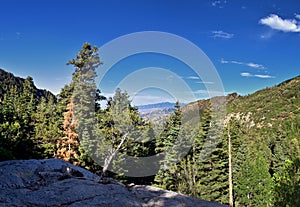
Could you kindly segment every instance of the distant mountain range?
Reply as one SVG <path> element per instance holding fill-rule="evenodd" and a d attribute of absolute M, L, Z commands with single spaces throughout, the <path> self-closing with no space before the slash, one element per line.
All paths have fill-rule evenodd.
<path fill-rule="evenodd" d="M 215 103 L 225 98 L 225 101 L 227 114 L 231 113 L 236 114 L 241 113 L 245 114 L 250 113 L 253 121 L 257 123 L 258 128 L 256 129 L 259 131 L 266 126 L 272 131 L 276 131 L 279 126 L 284 123 L 293 120 L 300 120 L 300 75 L 291 79 L 285 81 L 275 86 L 263 89 L 260 90 L 252 94 L 245 96 L 240 96 L 236 93 L 229 94 L 225 97 L 214 97 L 206 100 L 200 100 L 186 104 L 182 104 L 182 111 L 187 119 L 192 123 L 195 119 L 199 119 L 204 111 L 213 99 Z M 169 115 L 173 112 L 175 103 L 165 102 L 138 106 L 141 115 L 145 121 L 159 122 L 160 123 Z"/>
<path fill-rule="evenodd" d="M 162 103 L 158 103 L 152 104 L 142 105 L 138 106 L 138 109 L 142 111 L 144 110 L 151 109 L 155 109 L 170 108 L 174 108 L 174 107 L 176 103 L 166 102 L 160 102 Z M 185 105 L 187 105 L 183 103 L 179 104 L 181 105 L 182 108 Z"/>
<path fill-rule="evenodd" d="M 154 123 L 160 123 L 169 115 L 174 112 L 174 107 L 176 103 L 166 102 L 163 102 L 159 103 L 143 105 L 138 106 L 138 109 L 140 113 L 142 118 L 146 121 L 150 121 Z M 185 106 L 187 104 L 181 103 L 181 107 Z"/>

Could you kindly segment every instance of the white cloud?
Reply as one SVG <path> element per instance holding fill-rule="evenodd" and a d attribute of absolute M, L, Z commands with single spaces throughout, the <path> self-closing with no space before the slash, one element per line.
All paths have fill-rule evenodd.
<path fill-rule="evenodd" d="M 265 34 L 260 35 L 260 38 L 264 39 L 268 39 L 272 37 L 275 33 L 275 31 L 273 30 L 269 30 L 264 33 Z"/>
<path fill-rule="evenodd" d="M 229 63 L 238 64 L 242 65 L 245 64 L 245 63 L 237 61 L 229 61 Z"/>
<path fill-rule="evenodd" d="M 228 61 L 223 59 L 222 58 L 220 62 L 223 64 L 231 63 Z"/>
<path fill-rule="evenodd" d="M 233 38 L 234 34 L 232 34 L 222 31 L 212 31 L 211 34 L 212 32 L 212 37 L 216 38 L 220 38 L 227 39 Z"/>
<path fill-rule="evenodd" d="M 184 78 L 194 80 L 198 80 L 201 79 L 197 76 L 188 76 Z"/>
<path fill-rule="evenodd" d="M 241 76 L 246 77 L 252 77 L 253 75 L 247 72 L 244 72 L 240 74 Z"/>
<path fill-rule="evenodd" d="M 265 69 L 265 67 L 263 65 L 251 62 L 247 63 L 233 60 L 227 60 L 221 59 L 221 63 L 224 64 L 235 64 L 244 65 L 252 68 L 261 69 Z"/>
<path fill-rule="evenodd" d="M 255 77 L 264 79 L 275 78 L 274 76 L 259 74 L 252 74 L 248 72 L 242 72 L 240 75 L 243 77 Z"/>
<path fill-rule="evenodd" d="M 255 77 L 261 78 L 265 79 L 274 78 L 276 77 L 268 75 L 254 74 Z"/>
<path fill-rule="evenodd" d="M 300 14 L 295 14 L 295 17 L 300 20 Z"/>
<path fill-rule="evenodd" d="M 218 6 L 216 5 L 221 4 L 221 1 L 217 0 L 219 1 L 216 1 L 212 2 L 212 6 Z"/>
<path fill-rule="evenodd" d="M 199 81 L 195 83 L 204 84 L 216 84 L 214 82 L 206 81 Z"/>
<path fill-rule="evenodd" d="M 196 76 L 187 76 L 183 77 L 185 76 L 181 77 L 185 79 L 195 80 L 199 80 L 199 81 L 194 82 L 196 83 L 203 84 L 214 84 L 214 82 L 208 81 L 200 81 L 200 79 L 200 77 Z"/>
<path fill-rule="evenodd" d="M 216 91 L 202 90 L 198 90 L 194 91 L 194 94 L 203 95 L 218 96 L 223 96 L 224 94 L 224 90 L 223 92 L 221 91 Z"/>
<path fill-rule="evenodd" d="M 273 29 L 285 32 L 300 32 L 300 26 L 296 19 L 283 19 L 277 15 L 273 14 L 271 14 L 271 15 L 265 18 L 260 19 L 259 23 L 270 27 Z M 299 16 L 300 15 L 296 15 L 297 19 Z"/>
<path fill-rule="evenodd" d="M 263 69 L 264 67 L 264 66 L 260 64 L 252 63 L 251 62 L 246 64 L 246 65 L 250 67 L 255 68 Z"/>
<path fill-rule="evenodd" d="M 224 7 L 227 2 L 227 0 L 222 0 L 224 1 L 218 0 L 214 1 L 210 4 L 214 7 L 223 8 L 224 8 Z"/>

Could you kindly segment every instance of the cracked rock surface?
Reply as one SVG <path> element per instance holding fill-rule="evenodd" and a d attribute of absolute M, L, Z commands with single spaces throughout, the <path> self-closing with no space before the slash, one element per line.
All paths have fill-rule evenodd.
<path fill-rule="evenodd" d="M 150 186 L 133 185 L 128 187 L 112 179 L 108 178 L 100 181 L 99 177 L 86 170 L 57 159 L 46 159 L 44 160 L 17 160 L 0 162 L 0 207 L 5 206 L 13 206 L 24 207 L 28 206 L 37 207 L 70 207 L 88 206 L 123 207 L 127 206 L 140 207 L 162 207 L 166 206 L 183 207 L 222 207 L 226 206 L 217 203 L 200 200 L 192 198 L 173 192 L 164 190 Z"/>

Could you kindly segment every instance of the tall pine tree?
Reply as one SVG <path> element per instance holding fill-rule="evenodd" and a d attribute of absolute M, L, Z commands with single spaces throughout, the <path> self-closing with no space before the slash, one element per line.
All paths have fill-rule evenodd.
<path fill-rule="evenodd" d="M 121 89 L 117 89 L 113 97 L 108 100 L 108 104 L 106 109 L 102 110 L 98 117 L 101 134 L 101 138 L 102 142 L 99 142 L 99 149 L 102 148 L 99 152 L 103 154 L 97 156 L 105 157 L 103 172 L 104 175 L 108 169 L 110 169 L 115 172 L 119 173 L 119 176 L 127 172 L 124 168 L 128 169 L 132 165 L 139 165 L 144 163 L 136 163 L 133 158 L 129 164 L 125 158 L 125 156 L 137 157 L 148 155 L 147 142 L 148 140 L 146 136 L 151 134 L 150 132 L 146 133 L 148 127 L 146 123 L 142 120 L 136 107 L 133 107 L 126 91 L 122 93 Z"/>
<path fill-rule="evenodd" d="M 64 132 L 65 136 L 58 141 L 58 145 L 63 146 L 68 146 L 69 155 L 70 153 L 75 161 L 75 163 L 87 167 L 93 163 L 88 154 L 95 152 L 96 134 L 96 116 L 95 111 L 99 109 L 98 102 L 98 98 L 101 98 L 95 84 L 96 68 L 102 63 L 97 52 L 98 50 L 97 46 L 92 47 L 90 43 L 84 43 L 82 48 L 78 53 L 76 57 L 68 62 L 69 65 L 73 65 L 75 68 L 72 78 L 72 82 L 69 87 L 65 87 L 63 92 L 61 101 L 67 103 L 67 112 L 65 113 L 64 128 Z M 58 147 L 57 156 L 63 152 L 60 151 L 66 147 Z M 70 147 L 73 143 L 74 148 Z M 67 98 L 70 98 L 68 103 Z"/>
<path fill-rule="evenodd" d="M 74 105 L 72 99 L 71 101 L 67 106 L 67 112 L 64 113 L 63 131 L 63 135 L 65 135 L 58 139 L 57 144 L 57 151 L 55 155 L 56 158 L 59 158 L 76 165 L 79 165 L 79 153 L 78 147 L 79 149 L 79 143 L 78 134 L 76 133 L 77 121 L 74 111 Z"/>
<path fill-rule="evenodd" d="M 34 115 L 34 128 L 35 134 L 34 141 L 36 144 L 40 154 L 40 157 L 47 158 L 55 157 L 54 156 L 56 152 L 56 141 L 62 134 L 60 118 L 60 113 L 59 115 L 57 105 L 54 101 L 53 97 L 50 97 L 48 101 L 43 97 L 37 107 L 37 109 Z"/>
<path fill-rule="evenodd" d="M 163 130 L 161 134 L 158 138 L 156 142 L 156 150 L 155 148 L 156 153 L 164 153 L 165 157 L 161 160 L 160 164 L 160 168 L 159 172 L 155 175 L 155 181 L 157 185 L 165 189 L 177 191 L 177 181 L 178 165 L 177 162 L 181 161 L 177 159 L 180 157 L 178 155 L 179 151 L 176 150 L 175 144 L 178 140 L 180 136 L 180 132 L 182 123 L 182 115 L 181 108 L 179 102 L 176 102 L 174 113 L 170 115 L 170 116 L 164 126 Z"/>

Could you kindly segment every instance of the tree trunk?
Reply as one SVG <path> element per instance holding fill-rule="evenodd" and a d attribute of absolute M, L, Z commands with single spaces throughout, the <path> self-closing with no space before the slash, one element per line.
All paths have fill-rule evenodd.
<path fill-rule="evenodd" d="M 229 206 L 232 207 L 233 207 L 233 192 L 232 175 L 232 164 L 231 160 L 232 162 L 231 151 L 231 144 L 230 127 L 230 120 L 229 120 L 227 125 L 228 135 L 228 155 L 229 171 L 229 179 L 228 177 L 229 185 Z"/>
<path fill-rule="evenodd" d="M 122 138 L 121 142 L 119 144 L 116 149 L 111 148 L 111 152 L 109 153 L 108 157 L 105 158 L 105 160 L 104 164 L 100 178 L 104 177 L 105 174 L 110 164 L 117 153 L 118 152 L 125 141 L 127 137 L 128 133 L 126 133 Z"/>

